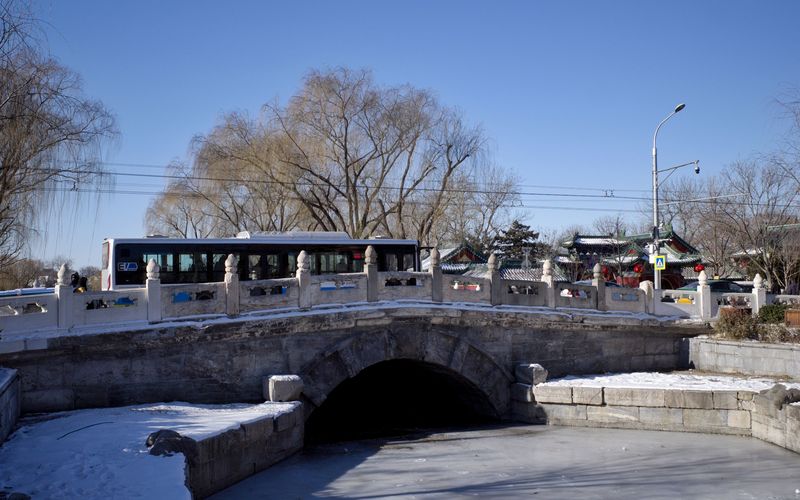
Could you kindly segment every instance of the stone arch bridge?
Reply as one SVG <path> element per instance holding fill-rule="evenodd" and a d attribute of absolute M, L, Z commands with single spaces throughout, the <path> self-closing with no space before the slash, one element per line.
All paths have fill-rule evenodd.
<path fill-rule="evenodd" d="M 17 369 L 20 378 L 22 413 L 28 413 L 176 400 L 203 403 L 263 401 L 263 379 L 272 374 L 297 374 L 303 378 L 307 417 L 323 404 L 336 387 L 372 366 L 395 360 L 405 360 L 447 376 L 487 414 L 501 419 L 514 417 L 513 388 L 518 364 L 539 363 L 550 371 L 551 376 L 612 371 L 669 370 L 683 367 L 684 339 L 704 332 L 699 326 L 633 314 L 492 307 L 475 305 L 380 302 L 362 306 L 338 306 L 286 313 L 256 314 L 188 321 L 108 327 L 100 325 L 51 336 L 32 334 L 0 352 L 0 366 Z"/>

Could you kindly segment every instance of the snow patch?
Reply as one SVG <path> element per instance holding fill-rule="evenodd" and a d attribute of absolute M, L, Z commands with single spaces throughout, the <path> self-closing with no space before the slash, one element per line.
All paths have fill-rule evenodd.
<path fill-rule="evenodd" d="M 800 388 L 800 383 L 787 383 L 765 378 L 749 378 L 720 375 L 702 375 L 679 373 L 636 372 L 630 373 L 594 375 L 584 376 L 569 376 L 549 381 L 540 385 L 565 386 L 596 387 L 660 389 L 698 390 L 705 391 L 740 391 L 759 392 L 772 387 L 777 383 L 781 383 L 790 388 Z"/>
<path fill-rule="evenodd" d="M 261 418 L 282 414 L 295 408 L 299 403 L 283 403 L 202 405 L 174 402 L 148 404 L 125 407 L 71 411 L 20 420 L 20 426 L 0 448 L 0 486 L 38 498 L 72 498 L 95 499 L 122 498 L 192 498 L 185 485 L 184 458 L 180 453 L 168 458 L 150 455 L 144 442 L 149 434 L 160 429 L 170 429 L 197 440 L 213 436 Z"/>

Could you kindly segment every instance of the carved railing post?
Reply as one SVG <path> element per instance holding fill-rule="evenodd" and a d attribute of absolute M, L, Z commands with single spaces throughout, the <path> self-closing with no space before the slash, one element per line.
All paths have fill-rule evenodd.
<path fill-rule="evenodd" d="M 487 264 L 490 282 L 490 301 L 492 305 L 498 305 L 503 303 L 503 289 L 500 275 L 497 264 L 497 258 L 494 252 L 489 257 Z"/>
<path fill-rule="evenodd" d="M 437 248 L 431 248 L 430 259 L 430 267 L 429 272 L 431 276 L 431 291 L 432 295 L 431 298 L 433 302 L 442 302 L 443 298 L 442 271 L 441 272 L 440 254 Z"/>
<path fill-rule="evenodd" d="M 606 291 L 605 280 L 602 274 L 602 269 L 599 263 L 596 263 L 593 269 L 593 278 L 592 283 L 596 290 L 596 309 L 603 311 L 607 310 L 606 299 L 605 300 Z"/>
<path fill-rule="evenodd" d="M 238 258 L 233 254 L 229 254 L 225 261 L 225 277 L 224 279 L 226 295 L 226 314 L 231 317 L 239 315 L 240 307 L 240 292 L 238 270 Z"/>
<path fill-rule="evenodd" d="M 160 267 L 155 260 L 151 258 L 146 269 L 146 277 L 147 317 L 149 322 L 154 322 L 161 321 L 162 317 L 161 298 Z"/>
<path fill-rule="evenodd" d="M 298 282 L 299 291 L 298 302 L 299 309 L 310 309 L 312 305 L 312 298 L 311 279 L 307 253 L 304 249 L 298 256 L 297 261 L 297 268 L 296 275 Z"/>
<path fill-rule="evenodd" d="M 710 320 L 712 316 L 712 308 L 711 304 L 712 296 L 710 288 L 707 282 L 707 276 L 704 270 L 700 272 L 698 279 L 698 284 L 697 288 L 698 296 L 699 314 L 701 319 Z"/>
<path fill-rule="evenodd" d="M 757 273 L 753 281 L 753 287 L 752 291 L 753 295 L 751 302 L 752 312 L 753 316 L 758 316 L 761 307 L 767 304 L 766 293 L 764 286 L 763 278 Z"/>
<path fill-rule="evenodd" d="M 375 250 L 372 245 L 369 245 L 366 250 L 365 255 L 365 271 L 367 275 L 367 298 L 368 302 L 377 302 L 379 293 L 378 282 L 378 276 L 377 255 Z"/>
<path fill-rule="evenodd" d="M 655 296 L 653 282 L 648 280 L 649 281 L 643 281 L 639 283 L 639 289 L 643 291 L 644 295 L 644 313 L 656 314 L 656 305 L 654 297 Z"/>
<path fill-rule="evenodd" d="M 547 284 L 546 295 L 546 302 L 548 307 L 554 308 L 556 300 L 555 293 L 554 278 L 552 274 L 552 260 L 546 259 L 543 264 L 542 276 L 541 281 Z"/>
<path fill-rule="evenodd" d="M 55 287 L 55 293 L 57 297 L 57 306 L 58 328 L 65 329 L 72 327 L 72 310 L 73 288 L 68 282 L 69 270 L 66 264 L 62 264 L 57 275 L 57 283 Z"/>

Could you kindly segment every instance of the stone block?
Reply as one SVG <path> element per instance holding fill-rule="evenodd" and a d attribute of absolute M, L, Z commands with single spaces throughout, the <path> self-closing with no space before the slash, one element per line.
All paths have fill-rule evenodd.
<path fill-rule="evenodd" d="M 587 406 L 583 405 L 559 404 L 542 404 L 541 406 L 543 409 L 548 423 L 557 423 L 566 420 L 587 420 Z"/>
<path fill-rule="evenodd" d="M 736 391 L 713 391 L 713 409 L 721 409 L 738 410 L 739 404 Z"/>
<path fill-rule="evenodd" d="M 0 343 L 0 354 L 6 354 L 23 351 L 25 350 L 25 340 L 5 340 Z"/>
<path fill-rule="evenodd" d="M 635 422 L 639 422 L 639 406 L 602 406 L 598 407 L 592 406 L 587 406 L 587 419 L 591 421 L 606 423 Z"/>
<path fill-rule="evenodd" d="M 751 429 L 751 415 L 749 411 L 737 410 L 729 410 L 727 413 L 727 426 L 730 427 L 745 429 Z"/>
<path fill-rule="evenodd" d="M 744 410 L 752 412 L 754 410 L 755 406 L 754 402 L 751 400 L 747 401 L 739 400 L 739 408 L 740 410 Z"/>
<path fill-rule="evenodd" d="M 785 447 L 795 452 L 800 453 L 800 417 L 787 412 L 787 416 L 785 438 Z M 800 406 L 792 406 L 792 408 L 797 409 L 800 414 Z"/>
<path fill-rule="evenodd" d="M 701 409 L 684 409 L 684 425 L 689 428 L 723 427 L 727 426 L 727 410 Z"/>
<path fill-rule="evenodd" d="M 675 390 L 668 390 L 665 394 L 665 402 L 667 407 L 674 408 L 701 409 L 713 409 L 713 395 L 711 391 Z"/>
<path fill-rule="evenodd" d="M 639 409 L 639 419 L 641 423 L 649 426 L 660 427 L 666 427 L 670 428 L 683 426 L 683 410 L 679 408 L 665 408 L 643 407 Z"/>
<path fill-rule="evenodd" d="M 514 383 L 511 387 L 511 400 L 528 403 L 534 402 L 532 386 L 527 384 L 521 383 Z"/>
<path fill-rule="evenodd" d="M 537 424 L 546 423 L 546 416 L 542 407 L 534 403 L 527 403 L 516 401 L 512 401 L 511 404 L 512 418 L 515 420 L 528 423 L 535 423 Z"/>
<path fill-rule="evenodd" d="M 742 401 L 752 401 L 755 393 L 747 391 L 740 391 L 738 392 L 737 393 L 737 398 Z"/>
<path fill-rule="evenodd" d="M 777 445 L 782 447 L 786 447 L 786 431 L 784 427 L 776 427 L 763 423 L 757 421 L 753 418 L 752 423 L 752 436 L 757 438 Z"/>
<path fill-rule="evenodd" d="M 604 392 L 603 387 L 592 387 L 574 386 L 572 392 L 573 403 L 578 404 L 592 405 L 599 406 L 604 404 L 603 392 Z"/>
<path fill-rule="evenodd" d="M 661 389 L 618 388 L 605 387 L 604 392 L 604 399 L 606 404 L 618 406 L 634 406 L 665 407 L 665 390 Z"/>
<path fill-rule="evenodd" d="M 298 375 L 272 375 L 264 379 L 265 399 L 274 402 L 298 401 L 303 389 L 303 381 Z"/>
<path fill-rule="evenodd" d="M 533 363 L 535 364 L 519 364 L 515 366 L 514 374 L 517 382 L 530 385 L 537 385 L 543 383 L 547 380 L 548 371 L 539 364 Z"/>
<path fill-rule="evenodd" d="M 282 432 L 295 426 L 298 420 L 298 419 L 302 419 L 302 413 L 298 410 L 300 409 L 296 409 L 291 411 L 277 415 L 274 419 L 274 428 L 275 432 Z"/>
<path fill-rule="evenodd" d="M 241 425 L 248 440 L 260 440 L 265 439 L 273 433 L 275 424 L 272 417 L 265 417 L 248 423 L 244 423 Z"/>
<path fill-rule="evenodd" d="M 568 386 L 559 386 L 553 385 L 541 384 L 533 387 L 533 391 L 536 402 L 542 403 L 572 404 L 572 387 Z"/>

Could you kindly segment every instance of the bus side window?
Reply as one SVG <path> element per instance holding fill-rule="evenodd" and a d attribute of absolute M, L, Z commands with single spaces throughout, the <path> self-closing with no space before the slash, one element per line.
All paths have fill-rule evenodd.
<path fill-rule="evenodd" d="M 261 259 L 261 255 L 249 255 L 248 260 L 247 275 L 250 280 L 257 280 L 262 279 Z"/>
<path fill-rule="evenodd" d="M 183 253 L 178 255 L 178 271 L 177 282 L 184 283 L 196 283 L 206 281 L 207 277 L 206 271 L 207 267 L 207 255 L 202 253 Z"/>
<path fill-rule="evenodd" d="M 400 270 L 398 264 L 398 258 L 396 254 L 392 253 L 384 254 L 385 271 L 390 272 L 396 271 Z"/>

